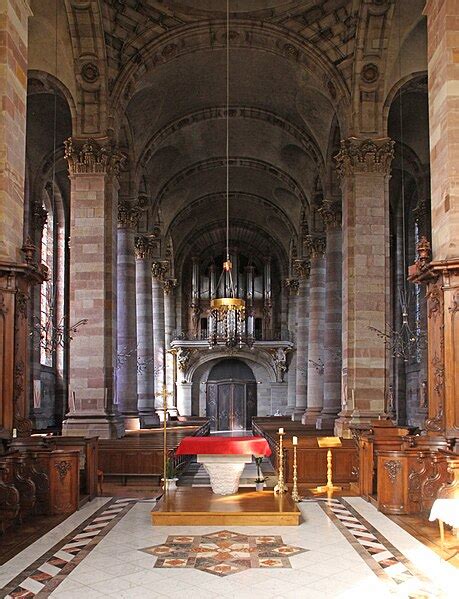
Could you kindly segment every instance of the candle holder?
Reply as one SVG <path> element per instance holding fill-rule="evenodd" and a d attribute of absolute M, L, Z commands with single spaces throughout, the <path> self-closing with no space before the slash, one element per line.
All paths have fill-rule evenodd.
<path fill-rule="evenodd" d="M 298 491 L 297 478 L 297 446 L 295 443 L 293 446 L 293 485 L 291 497 L 294 502 L 298 502 L 300 499 Z"/>
<path fill-rule="evenodd" d="M 284 460 L 283 451 L 283 440 L 284 432 L 279 432 L 279 441 L 278 464 L 278 482 L 274 489 L 274 493 L 286 493 L 288 489 L 284 481 L 284 467 L 283 458 Z"/>

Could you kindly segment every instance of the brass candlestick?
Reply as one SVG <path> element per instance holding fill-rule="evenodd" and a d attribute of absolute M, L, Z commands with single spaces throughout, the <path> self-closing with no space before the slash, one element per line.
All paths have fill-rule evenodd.
<path fill-rule="evenodd" d="M 298 502 L 300 498 L 299 495 L 298 491 L 297 478 L 297 446 L 295 443 L 293 446 L 293 485 L 292 492 L 291 496 L 293 501 Z"/>
<path fill-rule="evenodd" d="M 333 485 L 332 478 L 332 447 L 341 447 L 341 441 L 339 437 L 325 437 L 317 439 L 319 447 L 328 448 L 327 455 L 327 485 L 315 487 L 317 492 L 331 492 L 337 490 L 341 490 L 342 487 Z"/>
<path fill-rule="evenodd" d="M 173 395 L 167 391 L 166 385 L 163 385 L 162 392 L 154 394 L 158 397 L 162 397 L 163 401 L 163 406 L 162 408 L 164 413 L 163 420 L 163 487 L 165 494 L 167 491 L 167 440 L 167 412 L 168 408 L 167 401 L 167 397 Z"/>
<path fill-rule="evenodd" d="M 283 432 L 278 432 L 279 438 L 279 442 L 278 465 L 278 482 L 274 489 L 274 493 L 287 493 L 287 487 L 284 482 L 283 445 L 283 437 L 285 433 Z"/>

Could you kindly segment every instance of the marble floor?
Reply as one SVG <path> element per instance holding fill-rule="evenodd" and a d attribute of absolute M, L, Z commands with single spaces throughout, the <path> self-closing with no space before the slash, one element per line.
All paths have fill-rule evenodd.
<path fill-rule="evenodd" d="M 94 597 L 137 598 L 252 598 L 305 599 L 350 598 L 457 598 L 459 594 L 459 571 L 438 556 L 362 499 L 354 497 L 325 500 L 306 500 L 300 504 L 304 522 L 298 527 L 151 527 L 149 513 L 155 501 L 116 497 L 96 499 L 31 545 L 0 568 L 0 597 L 90 599 Z"/>

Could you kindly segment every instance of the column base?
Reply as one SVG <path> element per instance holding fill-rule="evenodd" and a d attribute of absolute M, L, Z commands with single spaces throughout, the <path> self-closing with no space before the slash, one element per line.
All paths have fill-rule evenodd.
<path fill-rule="evenodd" d="M 157 413 L 153 412 L 153 413 L 150 412 L 146 413 L 140 413 L 139 416 L 140 428 L 142 429 L 155 428 L 159 427 L 160 423 L 160 419 Z"/>
<path fill-rule="evenodd" d="M 122 415 L 124 422 L 124 427 L 126 431 L 131 430 L 139 430 L 140 428 L 140 419 L 138 415 L 128 415 L 124 414 Z"/>
<path fill-rule="evenodd" d="M 345 438 L 352 438 L 352 434 L 351 427 L 358 428 L 363 430 L 371 428 L 372 421 L 377 420 L 384 420 L 388 419 L 387 415 L 380 412 L 365 410 L 360 410 L 356 409 L 351 412 L 340 412 L 338 420 L 335 421 L 335 435 Z"/>
<path fill-rule="evenodd" d="M 307 425 L 311 425 L 316 426 L 316 422 L 321 413 L 321 407 L 316 407 L 318 408 L 307 408 L 303 415 L 301 420 L 302 424 Z"/>
<path fill-rule="evenodd" d="M 305 412 L 305 408 L 302 409 L 294 408 L 292 412 L 291 413 L 292 421 L 299 422 L 301 422 L 303 416 Z"/>
<path fill-rule="evenodd" d="M 63 421 L 62 428 L 62 432 L 63 436 L 97 436 L 101 439 L 106 439 L 119 438 L 123 437 L 125 433 L 124 420 L 119 414 L 94 414 L 72 413 L 67 415 L 67 419 Z"/>
<path fill-rule="evenodd" d="M 323 413 L 319 415 L 316 421 L 316 429 L 321 430 L 333 430 L 335 425 L 335 421 L 339 418 L 337 413 L 329 414 Z"/>

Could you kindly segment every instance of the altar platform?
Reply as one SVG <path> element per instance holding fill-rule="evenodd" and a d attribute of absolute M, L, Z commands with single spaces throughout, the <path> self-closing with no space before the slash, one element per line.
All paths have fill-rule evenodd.
<path fill-rule="evenodd" d="M 224 496 L 214 494 L 210 488 L 200 488 L 181 487 L 166 494 L 155 506 L 151 512 L 152 526 L 201 526 L 205 525 L 276 526 L 298 526 L 301 521 L 301 512 L 289 494 L 279 495 L 274 495 L 272 491 L 265 491 L 257 492 L 250 489 L 240 489 L 237 494 Z"/>

